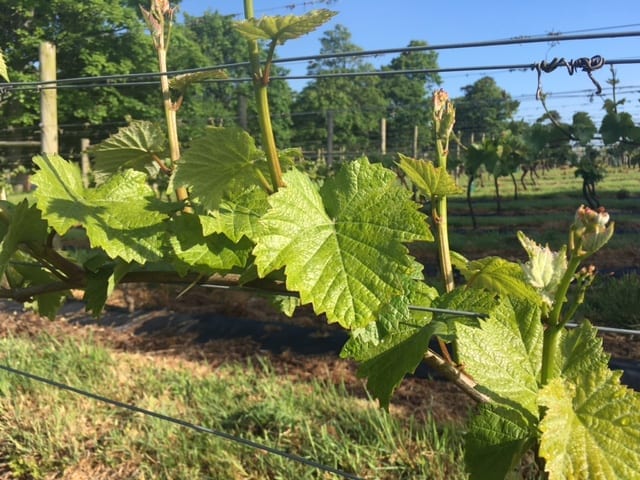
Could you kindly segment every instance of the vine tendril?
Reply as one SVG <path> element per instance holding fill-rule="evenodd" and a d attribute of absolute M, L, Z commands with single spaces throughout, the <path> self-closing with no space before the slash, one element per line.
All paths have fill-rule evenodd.
<path fill-rule="evenodd" d="M 536 99 L 538 100 L 543 96 L 542 89 L 542 79 L 541 81 L 542 72 L 549 73 L 560 67 L 566 67 L 569 75 L 573 75 L 576 71 L 580 70 L 585 71 L 596 88 L 596 94 L 600 95 L 602 91 L 602 87 L 592 74 L 593 71 L 602 68 L 605 64 L 605 60 L 601 55 L 596 55 L 591 57 L 581 57 L 577 59 L 568 61 L 563 58 L 555 58 L 549 62 L 543 60 L 534 65 L 538 75 L 538 86 L 536 92 Z"/>

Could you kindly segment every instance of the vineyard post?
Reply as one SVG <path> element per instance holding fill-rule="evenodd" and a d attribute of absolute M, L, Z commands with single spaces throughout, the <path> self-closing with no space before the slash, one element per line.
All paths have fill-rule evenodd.
<path fill-rule="evenodd" d="M 41 86 L 40 92 L 41 110 L 41 151 L 45 154 L 58 154 L 58 129 L 57 106 L 57 90 L 55 84 L 52 85 L 47 83 Z M 56 49 L 55 45 L 49 42 L 41 42 L 39 49 L 40 73 L 40 80 L 43 82 L 55 82 L 57 77 L 56 74 Z"/>
<path fill-rule="evenodd" d="M 382 118 L 381 121 L 380 125 L 381 131 L 381 154 L 384 155 L 386 154 L 386 118 Z"/>

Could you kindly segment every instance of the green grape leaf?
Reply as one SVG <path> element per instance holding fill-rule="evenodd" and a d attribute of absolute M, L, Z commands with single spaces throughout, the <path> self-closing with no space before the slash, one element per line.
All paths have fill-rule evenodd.
<path fill-rule="evenodd" d="M 259 19 L 251 18 L 234 24 L 235 28 L 248 40 L 269 40 L 276 43 L 281 44 L 288 40 L 298 38 L 315 30 L 334 17 L 337 13 L 326 9 L 318 9 L 302 15 L 272 16 L 266 16 Z"/>
<path fill-rule="evenodd" d="M 179 273 L 185 274 L 189 271 L 196 271 L 203 274 L 222 273 L 228 272 L 235 267 L 241 267 L 245 265 L 249 257 L 253 244 L 245 238 L 236 243 L 221 233 L 212 233 L 204 237 L 199 215 L 184 213 L 173 220 L 171 228 L 174 234 L 169 241 L 178 260 L 176 267 Z"/>
<path fill-rule="evenodd" d="M 119 128 L 118 132 L 90 149 L 95 157 L 95 168 L 96 172 L 111 174 L 121 169 L 131 168 L 146 172 L 145 167 L 154 162 L 156 158 L 161 159 L 165 154 L 167 139 L 165 132 L 158 124 L 147 121 L 134 121 L 125 127 Z"/>
<path fill-rule="evenodd" d="M 427 197 L 441 197 L 456 194 L 461 192 L 461 190 L 445 169 L 435 166 L 432 161 L 417 160 L 399 153 L 400 161 L 399 166 L 417 188 Z"/>
<path fill-rule="evenodd" d="M 430 340 L 433 335 L 433 325 L 429 324 L 429 316 L 424 315 L 419 319 L 411 319 L 407 308 L 400 322 L 400 327 L 388 334 L 380 340 L 370 341 L 366 335 L 361 338 L 353 337 L 347 342 L 340 355 L 344 358 L 353 358 L 361 363 L 357 372 L 359 377 L 367 378 L 367 388 L 373 397 L 377 398 L 383 408 L 388 408 L 391 396 L 406 374 L 413 373 L 424 357 L 425 353 L 428 349 Z M 395 308 L 399 312 L 401 305 L 397 304 Z"/>
<path fill-rule="evenodd" d="M 6 64 L 3 53 L 0 49 L 0 77 L 7 81 L 8 82 L 10 81 Z"/>
<path fill-rule="evenodd" d="M 120 262 L 115 263 L 111 262 L 110 264 L 106 264 L 93 271 L 87 271 L 87 285 L 84 292 L 83 299 L 86 305 L 86 309 L 92 313 L 95 317 L 99 317 L 103 310 L 107 300 L 124 275 L 130 271 L 132 267 L 131 264 Z"/>
<path fill-rule="evenodd" d="M 523 454 L 530 448 L 537 438 L 536 425 L 526 418 L 517 410 L 501 404 L 489 404 L 480 405 L 478 413 L 471 418 L 465 438 L 465 462 L 470 473 L 470 480 L 503 480 L 516 469 Z"/>
<path fill-rule="evenodd" d="M 218 209 L 212 212 L 213 221 L 203 220 L 203 231 L 205 236 L 214 231 L 223 233 L 236 243 L 244 236 L 252 240 L 256 235 L 259 219 L 267 211 L 268 205 L 266 192 L 256 187 L 244 191 L 233 200 L 223 201 L 220 204 Z"/>
<path fill-rule="evenodd" d="M 261 176 L 265 179 L 269 177 L 268 168 L 264 153 L 256 147 L 254 140 L 247 132 L 238 128 L 208 127 L 203 135 L 193 141 L 190 148 L 186 150 L 178 166 L 174 179 L 174 185 L 191 187 L 191 193 L 198 198 L 205 208 L 211 210 L 218 208 L 221 200 L 227 195 L 233 196 L 239 194 L 247 188 L 258 184 Z"/>
<path fill-rule="evenodd" d="M 601 337 L 598 334 L 598 330 L 591 325 L 588 321 L 584 321 L 576 328 L 569 331 L 564 334 L 561 340 L 560 347 L 561 353 L 558 358 L 557 371 L 561 373 L 563 377 L 571 381 L 575 381 L 583 372 L 591 371 L 597 369 L 607 367 L 610 356 L 603 350 Z"/>
<path fill-rule="evenodd" d="M 546 468 L 550 480 L 570 479 L 585 480 L 597 478 L 640 480 L 640 395 L 619 383 L 620 372 L 613 372 L 605 367 L 584 372 L 571 383 L 559 376 L 550 382 L 539 392 L 539 404 L 547 410 L 539 426 L 542 433 L 539 452 L 546 461 Z"/>
<path fill-rule="evenodd" d="M 95 248 L 102 248 L 110 258 L 120 258 L 126 262 L 134 261 L 142 264 L 148 261 L 160 258 L 167 216 L 156 203 L 152 189 L 146 182 L 146 176 L 142 173 L 131 170 L 127 170 L 111 177 L 106 183 L 95 189 L 84 188 L 78 167 L 56 155 L 36 156 L 33 161 L 39 169 L 33 177 L 33 181 L 38 187 L 34 194 L 39 209 L 43 212 L 43 216 L 60 235 L 64 235 L 69 229 L 79 224 L 84 226 L 91 246 Z"/>
<path fill-rule="evenodd" d="M 214 70 L 212 71 L 206 71 L 194 72 L 178 75 L 170 79 L 169 84 L 170 88 L 177 90 L 180 92 L 184 93 L 190 85 L 208 80 L 214 80 L 227 79 L 228 76 L 224 70 Z"/>
<path fill-rule="evenodd" d="M 6 270 L 7 278 L 13 288 L 17 288 L 36 287 L 42 285 L 50 285 L 59 281 L 59 279 L 39 264 L 34 262 L 31 257 L 17 250 L 14 256 L 16 262 L 11 264 Z M 55 319 L 58 311 L 66 299 L 68 294 L 68 290 L 36 295 L 31 302 L 24 302 L 24 306 L 35 311 L 51 320 Z"/>
<path fill-rule="evenodd" d="M 518 230 L 517 235 L 519 240 L 529 257 L 529 261 L 522 267 L 524 271 L 526 280 L 539 292 L 547 305 L 551 306 L 554 300 L 556 291 L 561 281 L 568 266 L 566 255 L 566 247 L 564 247 L 558 252 L 554 252 L 547 246 L 542 246 L 530 239 L 522 232 Z"/>
<path fill-rule="evenodd" d="M 482 315 L 482 317 L 488 317 L 496 307 L 497 303 L 494 294 L 488 291 L 463 288 L 459 288 L 444 294 L 434 299 L 432 306 L 439 309 L 451 311 L 449 312 L 435 313 L 433 321 L 437 326 L 435 332 L 442 339 L 448 341 L 454 341 L 456 336 L 457 326 L 463 323 L 471 327 L 479 327 L 479 317 L 470 315 L 458 315 L 454 312 L 459 311 Z"/>
<path fill-rule="evenodd" d="M 365 331 L 358 337 L 352 335 L 341 352 L 341 356 L 352 358 L 361 363 L 358 372 L 358 376 L 367 378 L 367 387 L 370 393 L 380 401 L 381 406 L 387 409 L 392 393 L 406 375 L 413 373 L 422 360 L 429 347 L 429 342 L 434 335 L 440 335 L 454 329 L 451 325 L 459 316 L 445 316 L 439 313 L 441 320 L 432 320 L 432 314 L 428 312 L 409 312 L 409 300 L 412 306 L 427 307 L 437 302 L 441 305 L 467 311 L 472 309 L 486 311 L 495 308 L 495 302 L 490 294 L 477 291 L 471 293 L 459 289 L 445 295 L 445 300 L 440 297 L 434 300 L 430 288 L 425 291 L 417 284 L 409 298 L 405 297 L 397 298 L 386 307 L 386 311 L 396 316 L 397 327 L 381 338 L 377 337 L 376 332 Z M 368 326 L 366 330 L 370 330 L 373 326 Z M 382 308 L 381 313 L 387 313 Z"/>
<path fill-rule="evenodd" d="M 29 206 L 28 201 L 25 199 L 14 208 L 10 208 L 10 222 L 7 230 L 0 244 L 0 278 L 3 275 L 11 258 L 21 242 L 35 242 L 43 245 L 47 236 L 47 223 L 42 219 L 41 212 L 34 206 Z"/>
<path fill-rule="evenodd" d="M 326 181 L 320 189 L 305 175 L 294 170 L 285 174 L 286 187 L 269 197 L 270 210 L 260 219 L 261 230 L 255 237 L 256 245 L 254 252 L 259 275 L 263 277 L 285 266 L 287 289 L 299 292 L 302 304 L 312 303 L 316 314 L 326 313 L 329 322 L 338 322 L 346 328 L 359 328 L 376 319 L 379 309 L 394 297 L 404 294 L 405 280 L 414 274 L 414 262 L 403 242 L 432 237 L 424 218 L 410 198 L 411 193 L 397 186 L 395 175 L 380 165 L 373 165 L 363 158 L 344 165 L 335 177 Z"/>
<path fill-rule="evenodd" d="M 516 296 L 537 303 L 541 303 L 541 297 L 526 281 L 523 271 L 520 265 L 503 259 L 499 257 L 486 257 L 478 260 L 470 261 L 465 268 L 461 269 L 461 272 L 467 281 L 468 285 L 475 288 L 483 288 L 504 295 Z"/>
<path fill-rule="evenodd" d="M 523 414 L 537 418 L 538 412 L 537 398 L 541 360 L 543 334 L 540 307 L 532 303 L 504 298 L 486 320 L 482 321 L 479 328 L 463 324 L 457 325 L 459 360 L 478 384 L 477 388 L 498 403 L 517 404 L 523 407 Z"/>

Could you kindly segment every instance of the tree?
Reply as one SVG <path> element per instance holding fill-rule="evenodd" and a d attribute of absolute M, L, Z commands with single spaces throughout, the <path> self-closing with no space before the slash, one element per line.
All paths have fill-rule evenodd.
<path fill-rule="evenodd" d="M 428 127 L 431 121 L 432 112 L 431 91 L 442 81 L 438 74 L 410 73 L 382 77 L 380 86 L 385 97 L 389 103 L 387 115 L 387 147 L 392 151 L 412 152 L 414 137 L 414 127 L 419 127 L 418 145 L 432 144 L 431 131 Z M 434 69 L 438 67 L 436 52 L 405 52 L 392 59 L 388 66 L 383 67 L 383 70 L 417 70 Z M 426 46 L 427 42 L 414 40 L 409 43 L 408 47 L 417 47 Z"/>
<path fill-rule="evenodd" d="M 329 138 L 329 123 L 333 126 L 333 145 L 343 147 L 355 153 L 359 153 L 376 148 L 380 121 L 387 107 L 387 102 L 381 92 L 379 78 L 372 76 L 351 77 L 319 78 L 307 85 L 298 95 L 293 108 L 296 114 L 294 118 L 295 130 L 294 143 L 300 145 L 307 151 L 325 147 Z M 308 75 L 337 74 L 349 74 L 374 71 L 373 66 L 359 57 L 322 58 L 308 67 Z M 337 25 L 334 29 L 326 32 L 321 39 L 320 54 L 329 54 L 343 52 L 357 52 L 363 50 L 351 41 L 351 34 L 345 26 Z"/>
<path fill-rule="evenodd" d="M 477 139 L 483 135 L 491 137 L 499 135 L 507 126 L 509 121 L 518 108 L 519 102 L 512 99 L 509 94 L 498 86 L 492 77 L 483 77 L 473 84 L 463 87 L 464 96 L 456 99 L 457 119 L 456 129 L 462 132 L 463 138 L 469 139 L 472 135 Z"/>
<path fill-rule="evenodd" d="M 3 14 L 0 18 L 0 43 L 5 49 L 6 60 L 14 82 L 38 80 L 38 46 L 43 41 L 52 41 L 57 47 L 58 79 L 154 71 L 155 60 L 148 36 L 135 8 L 125 2 L 114 0 L 92 0 L 80 2 L 70 0 L 17 2 L 9 0 L 0 0 L 0 4 Z M 77 136 L 71 131 L 86 123 L 122 123 L 128 114 L 136 118 L 155 118 L 160 111 L 155 88 L 137 86 L 126 88 L 105 87 L 95 88 L 60 88 L 58 95 L 58 112 L 60 125 L 67 125 L 62 141 L 71 140 L 75 148 Z M 39 99 L 37 90 L 24 90 L 12 95 L 2 107 L 0 126 L 26 126 L 37 124 L 39 120 Z M 77 132 L 81 136 L 104 136 L 106 132 L 99 130 L 86 131 Z"/>

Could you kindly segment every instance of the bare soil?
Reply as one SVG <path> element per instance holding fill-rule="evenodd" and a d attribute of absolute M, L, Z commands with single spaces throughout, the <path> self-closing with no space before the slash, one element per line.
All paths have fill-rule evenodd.
<path fill-rule="evenodd" d="M 221 292 L 195 288 L 178 299 L 176 288 L 137 286 L 119 289 L 112 295 L 102 319 L 96 320 L 85 312 L 81 302 L 71 298 L 56 320 L 52 321 L 23 310 L 20 304 L 6 302 L 0 303 L 0 335 L 35 336 L 45 332 L 55 338 L 69 338 L 88 339 L 116 351 L 156 355 L 179 362 L 185 359 L 202 362 L 214 372 L 217 366 L 226 362 L 242 362 L 259 357 L 268 360 L 276 372 L 301 382 L 317 378 L 343 384 L 355 395 L 367 398 L 363 380 L 357 377 L 355 363 L 339 358 L 338 353 L 346 337 L 339 327 L 326 324 L 325 319 L 316 317 L 309 309 L 301 308 L 293 319 L 276 312 L 266 300 L 240 292 Z M 439 380 L 420 368 L 416 376 L 405 379 L 394 395 L 391 408 L 400 413 L 411 413 L 419 419 L 431 414 L 440 424 L 463 422 L 474 403 L 451 383 Z M 603 338 L 605 349 L 614 357 L 626 360 L 640 361 L 640 337 L 604 334 Z"/>

